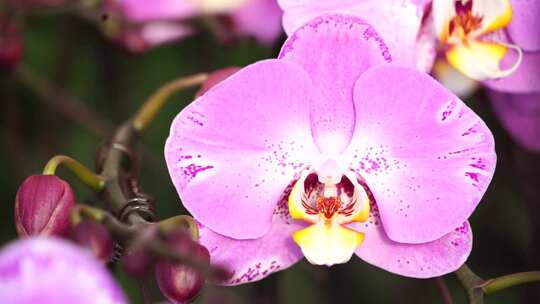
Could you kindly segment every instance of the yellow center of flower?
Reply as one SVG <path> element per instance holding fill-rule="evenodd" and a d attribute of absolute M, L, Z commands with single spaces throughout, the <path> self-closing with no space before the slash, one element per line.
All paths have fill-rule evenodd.
<path fill-rule="evenodd" d="M 332 177 L 322 176 L 314 172 L 305 172 L 295 184 L 289 197 L 288 206 L 290 214 L 293 219 L 306 221 L 312 225 L 293 234 L 293 239 L 300 248 L 307 260 L 313 264 L 330 266 L 336 264 L 347 262 L 364 239 L 364 234 L 349 228 L 345 225 L 355 222 L 363 222 L 368 219 L 370 210 L 369 198 L 363 187 L 359 184 L 354 172 L 348 172 L 342 175 Z"/>
<path fill-rule="evenodd" d="M 484 80 L 508 76 L 516 70 L 521 61 L 522 53 L 520 47 L 500 42 L 490 42 L 485 39 L 485 35 L 506 27 L 512 19 L 512 8 L 509 0 L 433 0 L 433 13 L 435 25 L 440 42 L 446 47 L 446 57 L 449 63 L 466 76 L 476 80 Z M 500 65 L 502 60 L 506 56 L 509 49 L 514 49 L 518 56 L 514 64 L 509 69 L 501 69 Z"/>

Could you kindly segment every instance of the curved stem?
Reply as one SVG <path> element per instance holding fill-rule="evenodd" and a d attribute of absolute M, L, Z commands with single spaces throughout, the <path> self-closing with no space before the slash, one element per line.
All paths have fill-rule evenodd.
<path fill-rule="evenodd" d="M 75 224 L 79 223 L 84 219 L 89 219 L 105 225 L 114 237 L 124 241 L 137 239 L 137 237 L 143 234 L 146 229 L 151 229 L 153 224 L 149 223 L 138 225 L 130 225 L 120 222 L 117 218 L 107 211 L 97 208 L 85 205 L 77 205 L 72 212 L 72 220 Z M 143 244 L 149 251 L 153 255 L 168 259 L 177 263 L 192 266 L 204 274 L 217 281 L 221 281 L 229 275 L 225 269 L 214 267 L 197 258 L 174 249 L 164 241 L 158 238 L 151 238 Z"/>
<path fill-rule="evenodd" d="M 85 184 L 94 190 L 94 191 L 99 192 L 104 188 L 105 184 L 105 180 L 101 177 L 80 163 L 74 159 L 70 157 L 63 155 L 57 155 L 48 161 L 43 171 L 43 175 L 55 175 L 57 169 L 59 165 L 64 165 L 82 181 Z"/>
<path fill-rule="evenodd" d="M 511 274 L 488 280 L 478 286 L 482 289 L 485 294 L 491 294 L 504 289 L 518 285 L 534 282 L 540 282 L 540 271 L 532 271 L 528 272 L 523 272 L 519 273 Z"/>
<path fill-rule="evenodd" d="M 484 280 L 478 276 L 465 264 L 458 269 L 455 273 L 468 295 L 469 299 L 469 304 L 484 304 L 484 294 L 481 288 L 477 288 L 480 284 L 484 283 Z"/>
<path fill-rule="evenodd" d="M 206 74 L 203 73 L 181 78 L 173 81 L 163 86 L 148 99 L 142 106 L 136 115 L 132 119 L 132 124 L 135 130 L 139 132 L 143 131 L 154 119 L 159 111 L 163 106 L 171 95 L 179 91 L 193 86 L 202 84 L 209 76 Z"/>

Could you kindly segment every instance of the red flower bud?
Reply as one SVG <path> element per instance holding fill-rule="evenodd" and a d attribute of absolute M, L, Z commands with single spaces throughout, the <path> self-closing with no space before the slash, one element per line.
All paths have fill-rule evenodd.
<path fill-rule="evenodd" d="M 124 253 L 122 257 L 122 265 L 126 273 L 127 273 L 135 277 L 141 278 L 145 276 L 149 269 L 153 261 L 152 257 L 148 251 L 144 246 L 130 246 Z"/>
<path fill-rule="evenodd" d="M 8 20 L 0 21 L 0 68 L 11 68 L 17 65 L 21 61 L 23 52 L 24 45 L 23 40 L 17 27 L 16 24 Z"/>
<path fill-rule="evenodd" d="M 196 98 L 202 95 L 212 88 L 213 87 L 229 77 L 241 69 L 240 67 L 232 66 L 233 67 L 229 67 L 216 70 L 210 73 L 207 80 L 203 83 L 200 89 L 196 94 Z"/>
<path fill-rule="evenodd" d="M 107 229 L 102 225 L 93 221 L 85 220 L 71 230 L 71 239 L 83 247 L 89 249 L 95 257 L 103 263 L 107 263 L 111 259 L 113 251 L 113 241 Z"/>
<path fill-rule="evenodd" d="M 20 186 L 16 196 L 15 207 L 15 220 L 17 231 L 20 236 L 39 235 L 66 235 L 71 226 L 70 219 L 70 213 L 75 204 L 75 196 L 69 184 L 57 177 L 52 175 L 34 175 L 27 178 Z"/>
<path fill-rule="evenodd" d="M 129 245 L 122 258 L 122 264 L 125 271 L 129 274 L 136 277 L 143 277 L 148 271 L 153 263 L 153 257 L 148 251 L 145 245 L 147 241 L 156 237 L 158 230 L 156 226 L 151 226 L 144 230 L 141 235 L 130 244 Z"/>
<path fill-rule="evenodd" d="M 195 298 L 200 292 L 204 285 L 205 279 L 201 273 L 192 267 L 186 265 L 176 264 L 167 260 L 159 260 L 156 264 L 155 274 L 158 285 L 164 296 L 172 303 L 185 303 Z M 181 253 L 188 254 L 209 264 L 210 262 L 210 255 L 207 249 L 203 246 L 195 242 L 186 233 L 176 234 L 170 238 L 170 245 Z"/>

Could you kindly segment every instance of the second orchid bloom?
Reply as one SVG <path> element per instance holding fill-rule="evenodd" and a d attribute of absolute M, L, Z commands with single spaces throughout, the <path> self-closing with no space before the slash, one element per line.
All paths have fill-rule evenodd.
<path fill-rule="evenodd" d="M 383 40 L 372 27 L 361 19 L 344 15 L 326 15 L 310 21 L 291 35 L 284 45 L 278 59 L 261 61 L 242 69 L 200 97 L 178 115 L 172 125 L 165 152 L 169 172 L 184 205 L 201 224 L 201 243 L 209 249 L 212 263 L 231 269 L 232 277 L 224 284 L 239 284 L 261 279 L 273 272 L 286 268 L 305 257 L 313 264 L 330 265 L 347 262 L 354 253 L 368 263 L 404 276 L 423 278 L 438 276 L 454 271 L 464 263 L 471 250 L 472 236 L 467 220 L 481 199 L 493 175 L 496 161 L 493 136 L 482 120 L 459 99 L 429 76 L 416 70 L 392 65 L 392 56 Z"/>

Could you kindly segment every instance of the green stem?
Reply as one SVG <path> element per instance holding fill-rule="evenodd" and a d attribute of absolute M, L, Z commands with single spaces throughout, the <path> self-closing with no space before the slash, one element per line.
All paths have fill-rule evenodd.
<path fill-rule="evenodd" d="M 55 175 L 57 168 L 61 165 L 65 166 L 81 180 L 85 184 L 97 192 L 101 192 L 105 185 L 105 180 L 101 177 L 74 159 L 64 155 L 57 155 L 48 161 L 43 171 L 43 175 Z"/>
<path fill-rule="evenodd" d="M 143 131 L 155 118 L 157 114 L 169 98 L 170 96 L 179 91 L 193 86 L 202 84 L 209 76 L 206 74 L 203 73 L 181 78 L 173 81 L 163 86 L 148 99 L 142 106 L 136 115 L 133 117 L 131 122 L 135 130 L 139 132 Z"/>
<path fill-rule="evenodd" d="M 529 272 L 524 272 L 507 275 L 492 279 L 486 281 L 478 286 L 478 287 L 482 289 L 485 294 L 491 294 L 504 289 L 518 285 L 534 282 L 540 282 L 540 271 L 531 271 Z"/>
<path fill-rule="evenodd" d="M 484 283 L 484 280 L 478 276 L 465 264 L 458 269 L 455 273 L 460 282 L 467 293 L 469 298 L 469 304 L 484 304 L 484 294 L 481 288 L 477 288 L 480 284 Z"/>

